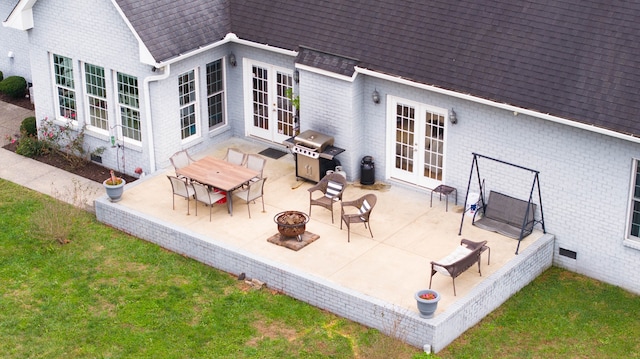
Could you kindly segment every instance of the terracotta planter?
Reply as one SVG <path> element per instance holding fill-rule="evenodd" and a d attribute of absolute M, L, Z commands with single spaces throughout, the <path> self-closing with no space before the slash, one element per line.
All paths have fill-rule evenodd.
<path fill-rule="evenodd" d="M 440 294 L 436 291 L 431 289 L 424 289 L 426 290 L 421 290 L 415 293 L 415 298 L 417 302 L 417 306 L 420 313 L 420 317 L 428 319 L 433 317 L 435 312 L 437 308 L 438 303 L 441 298 Z M 420 297 L 425 294 L 432 294 L 436 297 L 433 299 L 424 299 Z"/>
<path fill-rule="evenodd" d="M 281 212 L 274 216 L 274 221 L 277 225 L 278 230 L 281 236 L 281 240 L 283 239 L 295 237 L 299 242 L 302 240 L 302 236 L 306 229 L 306 223 L 308 223 L 309 219 L 308 215 L 302 212 L 296 211 L 284 211 L 286 212 Z"/>
<path fill-rule="evenodd" d="M 105 187 L 106 193 L 112 202 L 116 202 L 120 200 L 121 199 L 126 181 L 123 179 L 121 179 L 121 183 L 116 185 L 111 185 L 106 183 L 111 179 L 106 179 L 108 180 L 103 181 L 103 186 Z"/>

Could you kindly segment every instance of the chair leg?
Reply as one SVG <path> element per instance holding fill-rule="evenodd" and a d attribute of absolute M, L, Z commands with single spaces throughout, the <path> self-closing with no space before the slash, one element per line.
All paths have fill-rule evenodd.
<path fill-rule="evenodd" d="M 370 222 L 368 226 L 365 225 L 366 228 L 367 226 L 370 232 L 371 237 L 373 238 L 373 236 L 370 224 Z"/>
<path fill-rule="evenodd" d="M 456 278 L 452 277 L 453 282 L 454 296 L 458 295 L 456 294 L 455 279 Z"/>
<path fill-rule="evenodd" d="M 264 203 L 264 199 L 262 196 L 261 198 L 263 210 L 262 212 L 264 213 L 266 212 L 265 210 Z"/>
<path fill-rule="evenodd" d="M 331 209 L 332 224 L 334 224 L 334 220 L 333 209 L 333 202 L 331 205 L 330 211 Z"/>
<path fill-rule="evenodd" d="M 433 274 L 434 276 L 433 269 L 431 272 L 429 287 L 429 289 L 431 289 Z"/>
<path fill-rule="evenodd" d="M 251 218 L 250 209 L 250 201 L 247 201 L 247 205 L 249 216 L 249 218 Z"/>

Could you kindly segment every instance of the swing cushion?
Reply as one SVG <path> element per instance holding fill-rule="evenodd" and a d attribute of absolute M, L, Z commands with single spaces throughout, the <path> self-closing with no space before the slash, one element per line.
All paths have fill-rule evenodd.
<path fill-rule="evenodd" d="M 473 225 L 488 230 L 496 232 L 515 239 L 519 239 L 527 236 L 532 233 L 535 222 L 534 216 L 536 211 L 536 205 L 495 191 L 490 191 L 488 200 L 484 208 L 482 217 L 477 220 L 474 214 Z M 530 205 L 528 213 L 526 208 Z M 476 214 L 481 211 L 477 211 Z"/>

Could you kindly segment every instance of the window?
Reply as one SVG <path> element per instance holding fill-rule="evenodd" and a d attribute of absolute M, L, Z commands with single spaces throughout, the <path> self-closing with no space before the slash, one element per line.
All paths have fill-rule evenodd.
<path fill-rule="evenodd" d="M 210 129 L 212 129 L 225 123 L 224 114 L 224 86 L 222 66 L 222 60 L 218 60 L 206 65 L 207 102 L 208 110 L 208 125 Z"/>
<path fill-rule="evenodd" d="M 181 132 L 181 137 L 183 140 L 188 138 L 197 134 L 196 117 L 196 97 L 195 74 L 195 69 L 179 76 L 178 81 L 180 110 Z"/>
<path fill-rule="evenodd" d="M 137 141 L 141 141 L 140 115 L 139 108 L 139 104 L 138 81 L 136 77 L 117 72 L 118 96 L 118 100 L 120 111 L 121 130 L 124 137 Z"/>
<path fill-rule="evenodd" d="M 106 94 L 106 86 L 104 68 L 86 63 L 85 62 L 84 70 L 85 68 L 86 91 L 89 114 L 89 122 L 91 126 L 107 131 L 109 126 L 108 121 L 107 103 Z"/>
<path fill-rule="evenodd" d="M 630 218 L 630 225 L 629 232 L 631 239 L 640 240 L 640 160 L 634 160 L 633 185 L 632 192 Z"/>
<path fill-rule="evenodd" d="M 73 66 L 72 59 L 70 58 L 54 54 L 53 57 L 53 62 L 55 78 L 55 83 L 58 96 L 58 115 L 76 121 L 77 119 L 76 102 L 73 73 Z"/>

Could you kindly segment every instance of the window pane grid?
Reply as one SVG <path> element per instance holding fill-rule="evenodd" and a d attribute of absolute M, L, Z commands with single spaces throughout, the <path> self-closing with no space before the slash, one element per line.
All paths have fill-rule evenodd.
<path fill-rule="evenodd" d="M 140 116 L 138 109 L 139 105 L 138 81 L 136 77 L 117 72 L 118 90 L 118 96 L 120 108 L 120 116 L 123 136 L 137 141 L 141 141 Z"/>
<path fill-rule="evenodd" d="M 104 68 L 86 63 L 85 68 L 86 89 L 88 99 L 90 124 L 95 127 L 105 130 L 108 130 L 108 116 L 106 96 L 106 85 L 104 73 Z"/>
<path fill-rule="evenodd" d="M 208 124 L 210 129 L 224 123 L 224 115 L 223 111 L 224 107 L 223 100 L 224 99 L 223 92 L 224 90 L 223 83 L 222 60 L 218 60 L 211 63 L 207 64 L 206 68 L 207 96 L 208 118 Z"/>
<path fill-rule="evenodd" d="M 59 115 L 73 121 L 77 120 L 75 91 L 74 87 L 73 70 L 73 64 L 71 58 L 53 54 L 53 63 L 56 87 L 57 87 L 59 108 L 58 107 Z"/>
<path fill-rule="evenodd" d="M 180 107 L 181 134 L 181 138 L 184 139 L 196 134 L 197 130 L 196 121 L 196 96 L 195 73 L 195 69 L 179 76 L 178 79 L 178 84 Z"/>

